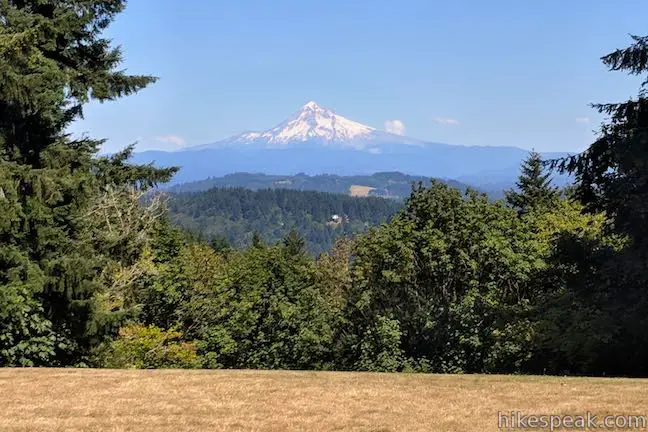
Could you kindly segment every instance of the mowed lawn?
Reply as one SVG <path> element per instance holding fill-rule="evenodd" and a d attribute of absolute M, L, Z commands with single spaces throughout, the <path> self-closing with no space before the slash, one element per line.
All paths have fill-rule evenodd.
<path fill-rule="evenodd" d="M 528 414 L 583 414 L 589 411 L 598 415 L 648 414 L 648 380 L 505 376 L 256 371 L 197 371 L 163 370 L 136 371 L 62 369 L 0 369 L 0 431 L 7 431 L 239 431 L 458 431 L 498 431 L 498 412 L 521 411 Z"/>

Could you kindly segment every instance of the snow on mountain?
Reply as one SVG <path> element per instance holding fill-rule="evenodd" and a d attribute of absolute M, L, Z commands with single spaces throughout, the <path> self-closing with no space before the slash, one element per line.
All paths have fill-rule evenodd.
<path fill-rule="evenodd" d="M 274 127 L 262 132 L 247 132 L 215 143 L 193 147 L 195 149 L 231 147 L 287 148 L 309 146 L 343 148 L 368 151 L 375 153 L 380 151 L 378 145 L 383 144 L 421 144 L 421 141 L 382 131 L 346 118 L 328 109 L 321 107 L 315 101 L 310 101 L 291 117 Z"/>
<path fill-rule="evenodd" d="M 442 178 L 456 178 L 468 184 L 513 184 L 518 174 L 520 162 L 529 154 L 527 150 L 510 147 L 461 146 L 422 141 L 393 134 L 350 120 L 310 101 L 292 116 L 275 127 L 261 132 L 247 132 L 215 143 L 183 149 L 174 152 L 152 151 L 134 154 L 134 163 L 153 163 L 157 166 L 177 166 L 182 168 L 174 178 L 173 183 L 179 183 L 239 172 L 245 172 L 281 175 L 303 173 L 314 175 L 326 173 L 330 174 L 349 175 L 399 171 L 404 173 Z M 544 159 L 553 159 L 567 154 L 546 154 Z"/>
<path fill-rule="evenodd" d="M 262 134 L 261 137 L 267 139 L 270 144 L 284 145 L 292 141 L 305 141 L 315 138 L 319 138 L 325 141 L 348 141 L 370 135 L 375 129 L 337 115 L 333 111 L 323 108 L 312 101 L 304 105 L 301 110 L 289 119 L 276 127 Z"/>

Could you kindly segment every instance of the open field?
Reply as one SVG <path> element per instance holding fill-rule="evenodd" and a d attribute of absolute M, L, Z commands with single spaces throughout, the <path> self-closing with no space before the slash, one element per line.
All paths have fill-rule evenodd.
<path fill-rule="evenodd" d="M 350 195 L 356 197 L 368 197 L 371 191 L 375 189 L 375 188 L 367 186 L 357 185 L 351 185 L 349 189 Z"/>
<path fill-rule="evenodd" d="M 498 411 L 521 411 L 527 414 L 583 414 L 589 411 L 597 415 L 647 414 L 648 380 L 466 375 L 461 376 L 353 373 L 243 371 L 179 371 L 175 370 L 135 371 L 61 369 L 0 369 L 0 431 L 179 431 L 183 430 L 316 431 L 431 431 L 458 432 L 498 430 Z"/>

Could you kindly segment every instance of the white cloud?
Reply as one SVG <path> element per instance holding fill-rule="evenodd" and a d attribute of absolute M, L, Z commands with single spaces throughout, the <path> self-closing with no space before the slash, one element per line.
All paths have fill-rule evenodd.
<path fill-rule="evenodd" d="M 586 124 L 590 122 L 590 119 L 587 117 L 578 117 L 574 120 L 578 123 Z"/>
<path fill-rule="evenodd" d="M 457 119 L 451 118 L 435 117 L 434 120 L 436 123 L 444 125 L 459 125 L 460 123 Z"/>
<path fill-rule="evenodd" d="M 378 148 L 370 148 L 368 151 L 369 153 L 374 154 L 381 154 L 381 150 Z"/>
<path fill-rule="evenodd" d="M 390 133 L 398 135 L 404 135 L 406 130 L 406 128 L 404 124 L 401 120 L 386 120 L 384 123 L 385 130 Z"/>
<path fill-rule="evenodd" d="M 157 141 L 165 143 L 174 144 L 178 146 L 184 146 L 186 142 L 185 141 L 182 137 L 177 136 L 173 135 L 168 135 L 166 136 L 161 136 L 156 138 Z"/>

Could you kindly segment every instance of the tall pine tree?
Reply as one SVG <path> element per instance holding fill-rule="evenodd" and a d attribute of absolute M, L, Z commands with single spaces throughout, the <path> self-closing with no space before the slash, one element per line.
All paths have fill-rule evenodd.
<path fill-rule="evenodd" d="M 305 241 L 303 237 L 297 231 L 293 229 L 284 237 L 283 242 L 286 252 L 290 256 L 297 256 L 301 255 L 305 253 L 306 247 Z"/>
<path fill-rule="evenodd" d="M 101 34 L 125 7 L 126 0 L 0 0 L 0 161 L 0 306 L 0 364 L 73 364 L 83 360 L 90 350 L 113 325 L 110 316 L 98 312 L 97 296 L 105 291 L 101 276 L 107 257 L 123 252 L 124 248 L 93 244 L 84 231 L 92 204 L 107 192 L 133 188 L 142 190 L 169 179 L 176 169 L 157 169 L 151 166 L 135 166 L 127 163 L 132 147 L 111 157 L 96 157 L 102 141 L 85 138 L 74 139 L 65 133 L 66 128 L 83 114 L 83 105 L 92 100 L 106 102 L 134 93 L 156 80 L 150 76 L 132 76 L 118 69 L 122 58 L 119 48 L 114 47 Z"/>
<path fill-rule="evenodd" d="M 611 220 L 610 228 L 616 232 L 627 235 L 632 239 L 635 248 L 648 255 L 648 37 L 631 36 L 633 41 L 629 47 L 617 50 L 603 57 L 602 61 L 611 71 L 624 71 L 632 75 L 647 75 L 642 84 L 637 98 L 619 103 L 595 104 L 594 108 L 608 116 L 607 122 L 602 125 L 598 139 L 584 152 L 576 156 L 552 161 L 551 165 L 562 171 L 574 174 L 577 180 L 576 196 L 593 212 L 605 212 Z"/>
<path fill-rule="evenodd" d="M 518 191 L 510 190 L 505 193 L 506 200 L 509 205 L 516 209 L 522 214 L 529 212 L 533 209 L 546 208 L 558 197 L 558 193 L 557 188 L 551 185 L 551 180 L 550 173 L 545 171 L 541 155 L 535 151 L 531 151 L 529 155 L 522 165 L 520 175 L 516 184 Z"/>
<path fill-rule="evenodd" d="M 551 166 L 576 176 L 575 196 L 585 205 L 588 211 L 605 213 L 607 219 L 605 227 L 610 238 L 623 239 L 612 248 L 610 244 L 585 242 L 578 238 L 572 238 L 558 247 L 561 267 L 570 269 L 571 275 L 567 274 L 567 291 L 560 294 L 560 299 L 572 299 L 557 309 L 567 318 L 557 327 L 556 338 L 558 351 L 565 340 L 578 340 L 586 327 L 593 334 L 578 351 L 585 349 L 572 358 L 587 362 L 590 369 L 625 374 L 644 375 L 648 374 L 648 332 L 648 297 L 646 289 L 648 285 L 648 37 L 632 36 L 633 43 L 629 47 L 617 50 L 603 57 L 602 61 L 611 71 L 626 71 L 629 75 L 646 75 L 636 98 L 621 102 L 593 105 L 599 112 L 607 116 L 595 141 L 583 153 L 567 158 L 551 161 Z M 575 321 L 570 317 L 583 317 Z"/>

